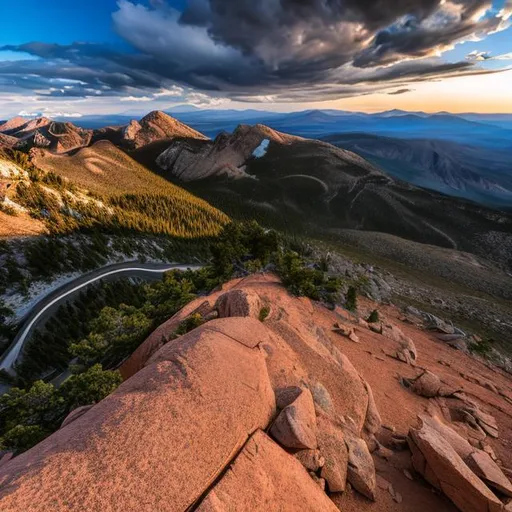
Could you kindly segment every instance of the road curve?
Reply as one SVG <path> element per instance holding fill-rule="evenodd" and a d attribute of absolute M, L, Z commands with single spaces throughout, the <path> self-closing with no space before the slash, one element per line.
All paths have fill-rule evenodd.
<path fill-rule="evenodd" d="M 66 284 L 54 291 L 37 303 L 27 317 L 20 330 L 9 347 L 0 359 L 0 368 L 7 371 L 11 370 L 19 355 L 25 342 L 37 323 L 48 310 L 57 305 L 71 295 L 95 282 L 109 277 L 114 275 L 123 273 L 132 276 L 141 276 L 141 274 L 163 274 L 168 271 L 177 269 L 182 270 L 190 269 L 195 270 L 201 268 L 200 266 L 171 264 L 142 264 L 135 262 L 129 262 L 127 263 L 111 265 L 94 271 L 84 276 L 82 276 Z"/>

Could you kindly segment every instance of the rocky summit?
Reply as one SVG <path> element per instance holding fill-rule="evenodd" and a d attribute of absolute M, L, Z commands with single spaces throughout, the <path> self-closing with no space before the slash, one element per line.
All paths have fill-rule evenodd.
<path fill-rule="evenodd" d="M 5 512 L 120 511 L 344 511 L 441 511 L 484 512 L 512 510 L 512 384 L 508 374 L 457 349 L 423 329 L 394 306 L 379 306 L 379 320 L 370 324 L 365 320 L 376 304 L 362 298 L 357 316 L 337 306 L 334 311 L 317 302 L 291 296 L 273 274 L 261 274 L 231 281 L 208 296 L 196 299 L 157 329 L 120 367 L 125 383 L 98 404 L 71 412 L 58 432 L 16 458 L 6 453 L 0 464 L 0 509 Z M 184 320 L 199 313 L 206 322 L 180 337 L 175 333 Z"/>

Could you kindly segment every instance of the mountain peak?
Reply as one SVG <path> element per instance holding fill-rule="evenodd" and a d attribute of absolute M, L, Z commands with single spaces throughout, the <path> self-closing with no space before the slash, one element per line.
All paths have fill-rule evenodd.
<path fill-rule="evenodd" d="M 19 129 L 22 126 L 27 123 L 27 119 L 24 118 L 20 116 L 16 116 L 0 124 L 0 133 L 2 133 L 10 131 Z"/>
<path fill-rule="evenodd" d="M 164 112 L 159 110 L 155 110 L 148 113 L 140 120 L 140 124 L 152 122 L 177 122 L 177 120 Z"/>

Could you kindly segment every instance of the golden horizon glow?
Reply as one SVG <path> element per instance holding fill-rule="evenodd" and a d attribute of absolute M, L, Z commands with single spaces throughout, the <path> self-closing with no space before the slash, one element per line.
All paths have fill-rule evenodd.
<path fill-rule="evenodd" d="M 315 108 L 329 108 L 369 112 L 377 112 L 395 109 L 433 113 L 441 111 L 447 111 L 453 113 L 482 113 L 491 114 L 495 113 L 512 114 L 512 69 L 499 73 L 459 77 L 436 81 L 415 83 L 410 86 L 411 91 L 403 94 L 395 95 L 389 95 L 385 93 L 379 93 L 343 99 L 322 103 L 322 107 Z M 404 87 L 397 85 L 396 90 Z"/>

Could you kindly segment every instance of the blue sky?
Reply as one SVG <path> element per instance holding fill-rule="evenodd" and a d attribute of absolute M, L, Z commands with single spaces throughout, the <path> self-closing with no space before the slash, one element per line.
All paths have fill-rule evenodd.
<path fill-rule="evenodd" d="M 19 22 L 2 23 L 2 29 L 0 33 L 0 45 L 14 45 L 21 44 L 31 41 L 42 41 L 66 44 L 76 41 L 84 41 L 114 43 L 121 43 L 120 39 L 112 29 L 112 13 L 116 8 L 116 0 L 85 0 L 61 1 L 52 0 L 44 2 L 40 0 L 17 0 L 13 2 L 1 2 L 0 7 L 0 19 L 7 20 L 19 20 Z"/>
<path fill-rule="evenodd" d="M 512 0 L 474 0 L 468 2 L 429 0 L 388 0 L 377 17 L 370 0 L 334 0 L 328 4 L 316 1 L 290 0 L 285 4 L 276 0 L 237 0 L 236 10 L 230 0 L 54 0 L 20 0 L 0 4 L 0 19 L 7 21 L 0 32 L 0 117 L 16 114 L 67 114 L 141 112 L 154 108 L 168 108 L 184 102 L 207 108 L 253 108 L 283 110 L 317 107 L 377 110 L 423 106 L 425 110 L 466 110 L 512 112 L 512 99 L 504 84 L 512 78 L 510 71 L 488 75 L 484 72 L 506 70 L 512 65 Z M 480 87 L 487 87 L 487 96 L 476 95 Z"/>

